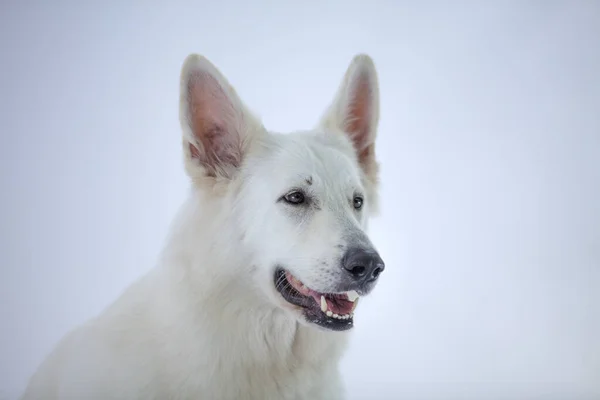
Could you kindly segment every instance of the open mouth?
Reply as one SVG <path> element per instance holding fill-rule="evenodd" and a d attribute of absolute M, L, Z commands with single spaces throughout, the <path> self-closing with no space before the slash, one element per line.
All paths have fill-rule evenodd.
<path fill-rule="evenodd" d="M 352 291 L 340 293 L 324 293 L 318 292 L 309 288 L 291 274 L 283 269 L 277 269 L 275 273 L 275 286 L 277 290 L 287 302 L 302 308 L 305 316 L 308 321 L 328 329 L 339 331 L 350 329 L 353 325 L 353 313 L 357 305 L 359 296 L 356 291 Z"/>

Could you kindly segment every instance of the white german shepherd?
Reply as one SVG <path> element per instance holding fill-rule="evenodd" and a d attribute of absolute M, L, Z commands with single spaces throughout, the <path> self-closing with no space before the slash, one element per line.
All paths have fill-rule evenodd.
<path fill-rule="evenodd" d="M 377 75 L 371 58 L 358 54 L 352 61 L 334 100 L 315 130 L 285 134 L 270 132 L 252 115 L 220 72 L 204 57 L 190 54 L 182 67 L 180 93 L 180 116 L 185 168 L 192 181 L 190 196 L 177 217 L 156 268 L 125 291 L 121 297 L 98 316 L 65 336 L 31 379 L 22 399 L 109 400 L 226 399 L 339 399 L 345 397 L 338 364 L 347 342 L 347 331 L 353 327 L 356 302 L 372 290 L 385 265 L 365 233 L 368 219 L 376 210 L 378 170 L 375 143 L 379 114 L 379 95 Z"/>

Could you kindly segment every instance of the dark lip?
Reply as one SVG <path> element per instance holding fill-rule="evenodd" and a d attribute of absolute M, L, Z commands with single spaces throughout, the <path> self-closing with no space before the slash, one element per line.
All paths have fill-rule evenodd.
<path fill-rule="evenodd" d="M 334 331 L 344 331 L 353 328 L 353 317 L 343 320 L 335 318 L 329 317 L 321 311 L 320 305 L 316 303 L 314 299 L 303 295 L 294 289 L 288 281 L 285 275 L 286 271 L 282 267 L 278 267 L 275 271 L 274 276 L 274 284 L 276 289 L 284 299 L 291 304 L 302 308 L 303 314 L 307 321 L 326 329 Z"/>

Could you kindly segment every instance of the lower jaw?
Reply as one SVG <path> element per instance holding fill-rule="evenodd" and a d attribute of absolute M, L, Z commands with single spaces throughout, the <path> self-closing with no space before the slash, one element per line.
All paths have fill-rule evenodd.
<path fill-rule="evenodd" d="M 322 328 L 332 331 L 346 331 L 353 328 L 353 316 L 348 319 L 337 319 L 330 317 L 319 311 L 306 308 L 302 310 L 305 319 L 310 323 Z"/>

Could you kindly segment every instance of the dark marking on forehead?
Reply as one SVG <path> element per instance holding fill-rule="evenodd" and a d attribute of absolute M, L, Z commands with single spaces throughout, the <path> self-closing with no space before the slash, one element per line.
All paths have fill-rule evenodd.
<path fill-rule="evenodd" d="M 309 176 L 309 177 L 305 179 L 305 181 L 308 185 L 312 185 L 313 184 L 313 180 L 312 176 Z"/>

